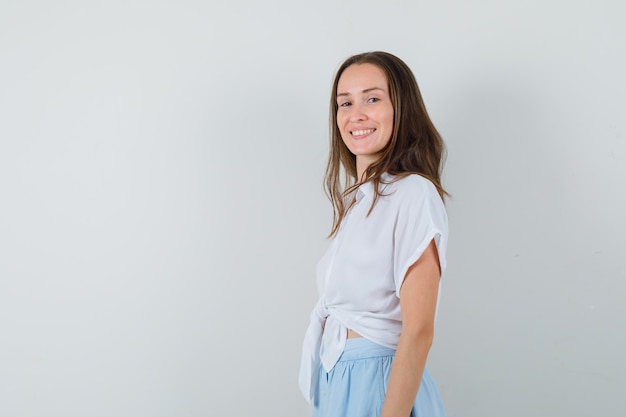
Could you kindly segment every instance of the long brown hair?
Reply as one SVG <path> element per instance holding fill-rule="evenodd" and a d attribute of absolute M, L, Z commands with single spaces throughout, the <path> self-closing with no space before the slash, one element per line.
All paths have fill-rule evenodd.
<path fill-rule="evenodd" d="M 428 116 L 415 78 L 409 67 L 400 58 L 385 52 L 377 51 L 355 55 L 347 59 L 338 69 L 334 79 L 330 100 L 330 151 L 325 176 L 325 190 L 334 208 L 333 225 L 329 238 L 335 235 L 352 203 L 346 199 L 361 183 L 372 181 L 375 194 L 370 211 L 382 195 L 378 187 L 385 181 L 380 177 L 386 172 L 398 179 L 411 174 L 418 174 L 430 180 L 436 187 L 443 200 L 447 194 L 441 184 L 441 176 L 445 154 L 445 144 Z M 393 131 L 389 143 L 382 152 L 380 158 L 366 169 L 362 179 L 357 178 L 356 159 L 343 142 L 337 123 L 337 88 L 340 77 L 348 67 L 366 63 L 379 67 L 386 75 L 390 97 L 394 111 Z"/>

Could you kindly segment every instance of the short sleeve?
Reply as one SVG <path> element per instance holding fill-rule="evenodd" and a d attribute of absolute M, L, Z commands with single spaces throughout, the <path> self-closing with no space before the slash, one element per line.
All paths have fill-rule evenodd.
<path fill-rule="evenodd" d="M 446 267 L 446 253 L 448 234 L 448 227 L 447 214 L 442 200 L 435 186 L 424 177 L 412 175 L 397 182 L 398 188 L 395 195 L 397 206 L 393 248 L 393 270 L 396 294 L 399 297 L 402 284 L 409 268 L 417 261 L 433 239 L 437 248 L 442 277 Z"/>

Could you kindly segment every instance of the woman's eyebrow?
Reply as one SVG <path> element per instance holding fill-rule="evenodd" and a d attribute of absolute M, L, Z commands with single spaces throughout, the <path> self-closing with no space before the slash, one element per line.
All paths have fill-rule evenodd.
<path fill-rule="evenodd" d="M 362 91 L 361 93 L 368 93 L 375 90 L 380 90 L 384 92 L 385 91 L 383 88 L 377 87 L 371 87 L 373 88 L 369 88 Z M 337 97 L 344 96 L 349 96 L 352 94 L 345 92 L 343 93 L 339 93 L 338 92 Z"/>

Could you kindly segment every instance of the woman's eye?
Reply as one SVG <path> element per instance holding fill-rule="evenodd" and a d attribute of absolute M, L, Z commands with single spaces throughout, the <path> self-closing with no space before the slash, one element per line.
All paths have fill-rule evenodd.
<path fill-rule="evenodd" d="M 372 97 L 368 99 L 369 104 L 370 103 L 374 103 L 379 101 L 379 98 L 375 97 Z"/>
<path fill-rule="evenodd" d="M 339 107 L 347 107 L 351 105 L 351 103 L 349 102 L 342 102 L 344 103 L 339 103 Z"/>

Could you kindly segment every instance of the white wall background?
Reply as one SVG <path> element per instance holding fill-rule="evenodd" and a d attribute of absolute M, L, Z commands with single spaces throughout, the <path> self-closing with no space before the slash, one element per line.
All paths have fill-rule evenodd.
<path fill-rule="evenodd" d="M 626 9 L 623 1 L 320 1 L 307 4 L 290 1 L 59 1 L 1 1 L 0 6 L 0 416 L 307 416 L 309 411 L 296 385 L 301 340 L 315 296 L 313 268 L 325 247 L 331 212 L 320 187 L 327 146 L 327 103 L 333 72 L 345 57 L 361 51 L 383 49 L 399 55 L 413 68 L 432 116 L 450 148 L 445 183 L 454 198 L 448 204 L 451 226 L 449 264 L 430 367 L 439 384 L 450 417 L 625 416 L 626 410 L 625 250 L 626 246 Z"/>

